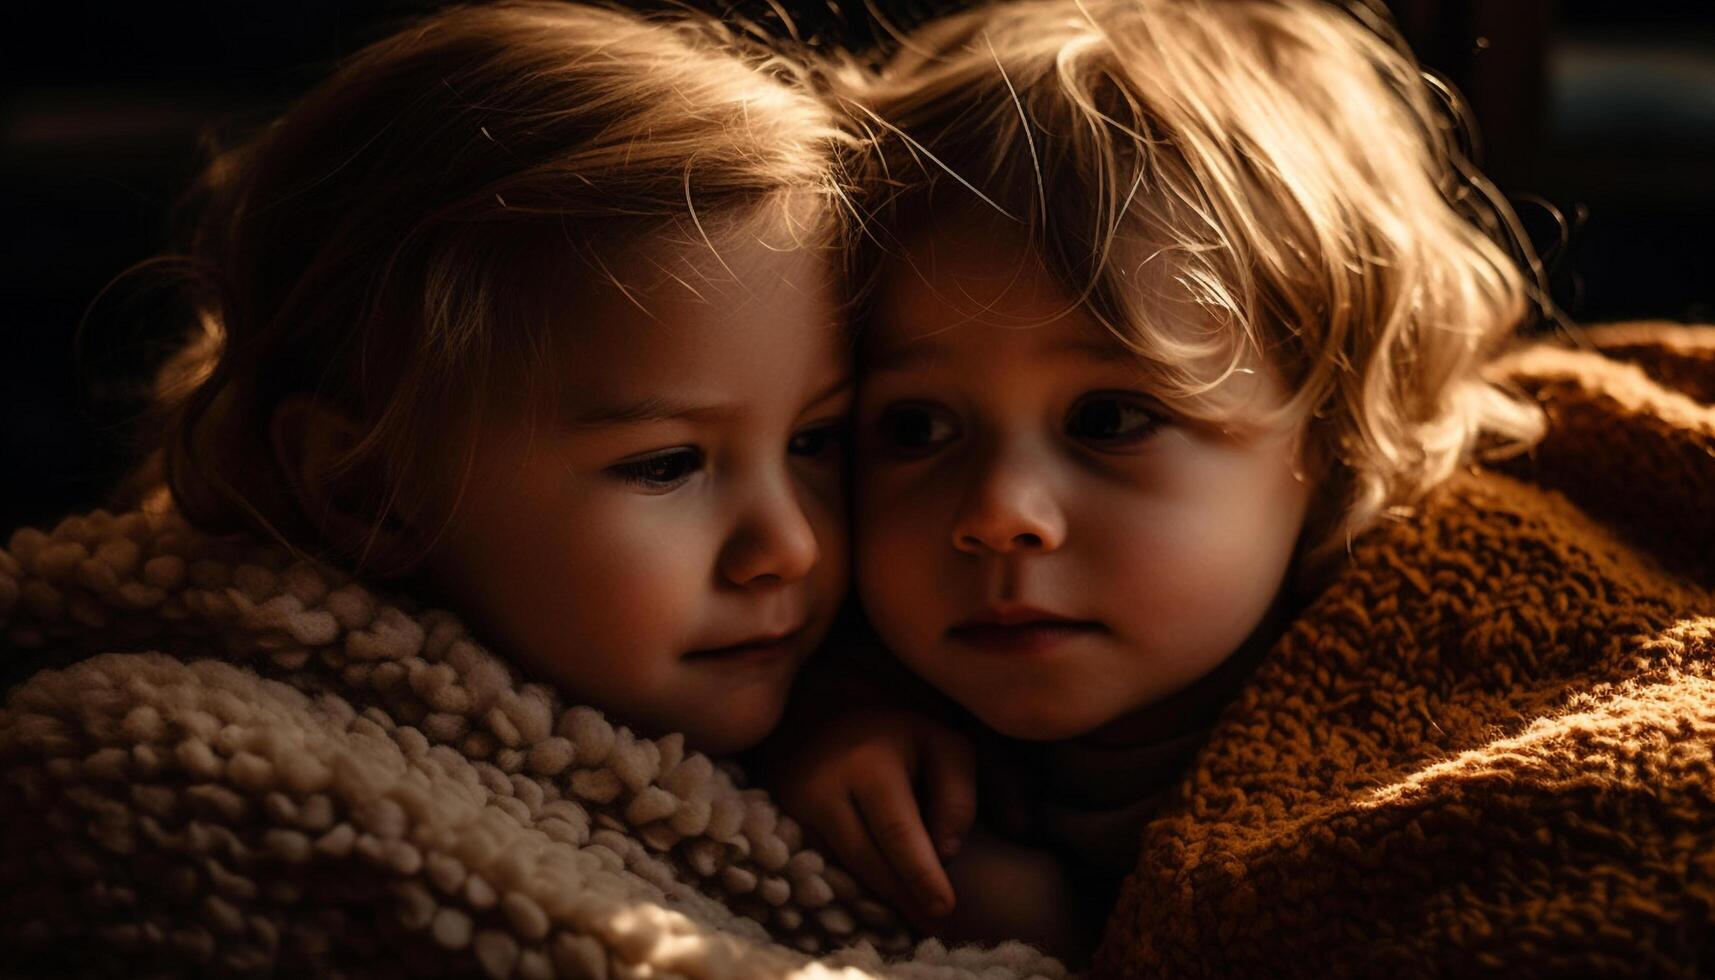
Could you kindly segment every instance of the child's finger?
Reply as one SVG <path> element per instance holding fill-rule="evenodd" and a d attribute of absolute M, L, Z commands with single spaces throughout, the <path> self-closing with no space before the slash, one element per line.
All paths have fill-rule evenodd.
<path fill-rule="evenodd" d="M 923 782 L 928 805 L 929 827 L 936 852 L 943 861 L 952 857 L 975 822 L 977 809 L 977 777 L 975 752 L 970 742 L 962 735 L 949 733 L 928 741 L 923 753 Z"/>
<path fill-rule="evenodd" d="M 953 909 L 954 892 L 922 818 L 908 772 L 901 768 L 877 772 L 855 789 L 854 796 L 870 837 L 923 911 L 935 919 L 945 915 Z"/>
<path fill-rule="evenodd" d="M 909 913 L 917 911 L 912 894 L 871 838 L 854 799 L 847 797 L 841 804 L 824 809 L 820 834 L 840 864 L 855 874 L 868 887 L 902 911 Z"/>

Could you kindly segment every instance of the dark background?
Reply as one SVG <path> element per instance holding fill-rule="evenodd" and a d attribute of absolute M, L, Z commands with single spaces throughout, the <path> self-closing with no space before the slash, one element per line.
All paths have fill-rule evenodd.
<path fill-rule="evenodd" d="M 278 112 L 341 56 L 438 4 L 436 0 L 308 1 L 270 4 L 214 0 L 165 4 L 22 1 L 9 7 L 6 49 L 0 51 L 0 298 L 0 534 L 98 504 L 129 462 L 139 392 L 178 326 L 172 297 L 121 287 L 95 302 L 104 285 L 129 265 L 167 248 L 171 207 L 205 159 L 203 134 L 241 132 Z M 1715 321 L 1715 3 L 1705 0 L 1395 0 L 1391 5 L 1422 59 L 1465 92 L 1480 128 L 1486 168 L 1516 205 L 1552 267 L 1555 299 L 1574 319 L 1587 322 L 1640 317 Z M 784 0 L 800 33 L 817 43 L 865 43 L 878 35 L 869 3 L 847 0 L 853 9 Z M 958 0 L 874 0 L 890 21 L 907 26 Z M 767 3 L 738 0 L 737 7 L 765 29 L 779 29 Z M 73 341 L 87 313 L 85 340 Z M 726 0 L 694 0 L 716 10 Z"/>

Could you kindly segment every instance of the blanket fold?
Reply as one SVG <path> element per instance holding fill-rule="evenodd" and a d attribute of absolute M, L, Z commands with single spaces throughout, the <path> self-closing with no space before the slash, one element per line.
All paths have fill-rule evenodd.
<path fill-rule="evenodd" d="M 1355 542 L 1349 562 L 1269 655 L 1218 724 L 1170 806 L 1145 829 L 1141 860 L 1125 887 L 1098 956 L 1098 973 L 1114 977 L 1389 976 L 1699 976 L 1715 969 L 1715 596 L 1715 329 L 1651 324 L 1589 330 L 1589 350 L 1533 346 L 1504 359 L 1496 369 L 1548 411 L 1550 434 L 1526 457 L 1456 475 L 1410 516 L 1388 522 Z"/>

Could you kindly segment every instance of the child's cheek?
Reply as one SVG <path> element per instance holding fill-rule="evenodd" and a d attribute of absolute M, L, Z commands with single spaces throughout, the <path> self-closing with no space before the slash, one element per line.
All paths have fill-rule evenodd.
<path fill-rule="evenodd" d="M 654 651 L 650 662 L 665 665 L 697 641 L 698 618 L 711 582 L 715 558 L 701 528 L 659 508 L 642 507 L 616 508 L 595 522 L 579 583 L 568 589 L 568 594 L 582 597 L 580 614 L 603 634 L 600 639 L 608 649 Z"/>
<path fill-rule="evenodd" d="M 929 643 L 935 633 L 933 600 L 939 594 L 935 588 L 937 556 L 932 544 L 940 538 L 910 506 L 884 509 L 872 505 L 869 498 L 862 497 L 854 532 L 856 590 L 873 627 L 894 652 L 909 662 L 918 648 Z"/>
<path fill-rule="evenodd" d="M 818 553 L 818 563 L 811 573 L 818 599 L 835 607 L 843 598 L 844 592 L 852 584 L 854 551 L 853 533 L 850 529 L 851 519 L 848 509 L 848 497 L 842 480 L 831 480 L 824 483 L 813 485 L 802 501 L 806 516 L 816 537 Z"/>

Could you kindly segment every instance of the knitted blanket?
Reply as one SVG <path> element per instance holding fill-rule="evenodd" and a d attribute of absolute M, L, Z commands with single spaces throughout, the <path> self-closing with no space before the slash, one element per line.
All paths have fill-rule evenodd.
<path fill-rule="evenodd" d="M 1532 347 L 1499 366 L 1549 411 L 1551 434 L 1528 458 L 1456 476 L 1420 509 L 1356 541 L 1350 562 L 1272 651 L 1222 718 L 1168 808 L 1146 828 L 1139 866 L 1126 884 L 1098 955 L 1098 974 L 1120 977 L 1389 976 L 1694 976 L 1715 973 L 1715 567 L 1715 329 L 1641 325 L 1590 331 L 1593 351 Z"/>
<path fill-rule="evenodd" d="M 911 948 L 892 914 L 802 843 L 798 827 L 677 736 L 645 740 L 519 676 L 475 640 L 452 614 L 384 596 L 327 568 L 295 561 L 277 549 L 214 540 L 189 528 L 162 500 L 135 513 L 72 516 L 49 533 L 21 529 L 0 554 L 0 633 L 10 665 L 42 670 L 7 693 L 0 727 L 0 974 L 15 975 L 228 975 L 744 978 L 851 976 L 986 978 L 1063 977 L 1062 966 L 1021 944 L 949 950 L 931 940 Z"/>

